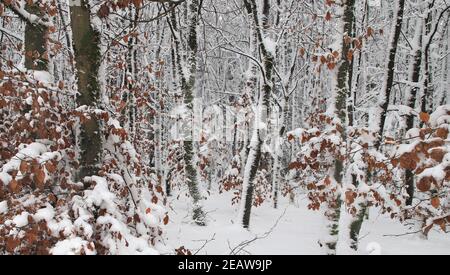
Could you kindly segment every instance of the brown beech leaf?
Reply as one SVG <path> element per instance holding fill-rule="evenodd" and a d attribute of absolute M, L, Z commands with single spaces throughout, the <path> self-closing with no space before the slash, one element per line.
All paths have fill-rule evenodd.
<path fill-rule="evenodd" d="M 330 186 L 331 184 L 331 179 L 329 176 L 325 178 L 327 179 L 324 180 L 324 184 L 327 186 Z"/>
<path fill-rule="evenodd" d="M 336 63 L 332 62 L 329 62 L 327 65 L 327 66 L 329 70 L 333 70 L 336 66 Z"/>
<path fill-rule="evenodd" d="M 37 170 L 34 176 L 35 181 L 37 186 L 39 189 L 43 189 L 45 181 L 45 171 L 41 168 Z"/>
<path fill-rule="evenodd" d="M 431 205 L 435 208 L 437 208 L 435 209 L 439 208 L 440 204 L 440 200 L 439 197 L 434 197 L 431 201 Z"/>
<path fill-rule="evenodd" d="M 132 0 L 134 6 L 138 8 L 141 6 L 143 0 Z"/>
<path fill-rule="evenodd" d="M 391 163 L 394 167 L 398 167 L 399 163 L 400 163 L 399 159 L 393 159 L 392 158 Z"/>
<path fill-rule="evenodd" d="M 140 216 L 137 214 L 135 214 L 133 218 L 134 218 L 134 222 L 136 223 L 140 223 L 141 221 Z"/>
<path fill-rule="evenodd" d="M 55 164 L 51 162 L 47 162 L 45 165 L 46 170 L 50 173 L 55 173 L 57 169 L 56 165 Z"/>
<path fill-rule="evenodd" d="M 159 185 L 157 186 L 156 187 L 156 191 L 161 194 L 163 193 L 163 188 Z"/>
<path fill-rule="evenodd" d="M 347 191 L 346 193 L 345 191 L 346 203 L 348 205 L 349 205 L 353 204 L 355 200 L 354 193 L 353 191 Z"/>
<path fill-rule="evenodd" d="M 306 52 L 305 48 L 300 48 L 299 53 L 300 56 L 303 57 L 304 57 Z"/>
<path fill-rule="evenodd" d="M 29 244 L 32 244 L 37 241 L 38 237 L 36 233 L 37 232 L 30 231 L 25 234 L 25 238 Z"/>
<path fill-rule="evenodd" d="M 288 169 L 291 170 L 300 170 L 302 166 L 300 162 L 296 161 L 297 162 L 293 162 L 289 164 Z"/>
<path fill-rule="evenodd" d="M 29 168 L 29 166 L 28 162 L 22 160 L 19 167 L 19 171 L 23 174 L 27 173 L 27 172 Z"/>
<path fill-rule="evenodd" d="M 417 188 L 422 192 L 426 192 L 430 190 L 431 188 L 432 183 L 434 183 L 436 182 L 434 178 L 432 177 L 423 177 L 417 184 Z"/>
<path fill-rule="evenodd" d="M 351 41 L 352 43 L 352 38 L 350 36 L 346 35 L 344 38 L 344 41 L 345 45 L 350 45 Z"/>
<path fill-rule="evenodd" d="M 55 203 L 58 201 L 57 197 L 52 193 L 50 193 L 47 197 L 50 202 Z"/>
<path fill-rule="evenodd" d="M 374 32 L 373 28 L 369 27 L 367 30 L 367 36 L 369 37 L 373 36 Z"/>
<path fill-rule="evenodd" d="M 20 240 L 15 238 L 9 237 L 8 237 L 6 241 L 6 248 L 8 252 L 12 253 L 20 244 Z"/>
<path fill-rule="evenodd" d="M 151 203 L 157 204 L 158 202 L 158 197 L 157 196 L 153 196 L 151 201 L 153 202 Z"/>
<path fill-rule="evenodd" d="M 40 168 L 39 162 L 38 161 L 34 159 L 31 163 L 31 172 L 35 174 L 37 173 L 37 172 Z"/>
<path fill-rule="evenodd" d="M 422 112 L 419 116 L 421 121 L 425 123 L 428 123 L 430 119 L 430 115 L 428 113 Z"/>
<path fill-rule="evenodd" d="M 9 183 L 9 188 L 12 193 L 18 193 L 20 190 L 20 186 L 18 182 L 14 179 Z"/>
<path fill-rule="evenodd" d="M 431 150 L 431 154 L 430 155 L 432 159 L 439 163 L 441 163 L 442 162 L 444 157 L 446 154 L 446 153 L 443 149 L 439 148 L 435 148 Z"/>
<path fill-rule="evenodd" d="M 339 56 L 339 52 L 337 51 L 333 51 L 333 53 L 332 54 L 335 59 L 337 59 Z"/>
<path fill-rule="evenodd" d="M 399 160 L 400 161 L 400 165 L 403 169 L 407 169 L 412 171 L 416 169 L 417 168 L 417 164 L 420 160 L 417 155 L 416 153 L 406 153 L 402 155 Z"/>
<path fill-rule="evenodd" d="M 58 86 L 59 89 L 62 90 L 63 90 L 65 85 L 64 82 L 65 81 L 59 81 Z"/>
<path fill-rule="evenodd" d="M 291 134 L 289 134 L 288 137 L 288 141 L 291 142 L 295 140 L 295 137 Z"/>
<path fill-rule="evenodd" d="M 100 8 L 98 12 L 97 11 L 97 15 L 101 18 L 104 18 L 108 16 L 110 13 L 110 12 L 109 8 L 107 4 L 103 4 Z"/>
<path fill-rule="evenodd" d="M 347 54 L 347 59 L 348 61 L 352 61 L 353 59 L 353 50 L 349 50 Z"/>
<path fill-rule="evenodd" d="M 448 130 L 444 128 L 440 128 L 436 130 L 435 136 L 440 138 L 442 139 L 446 139 L 448 136 Z"/>
<path fill-rule="evenodd" d="M 445 221 L 444 221 L 439 224 L 439 225 L 442 231 L 446 233 L 447 233 L 447 230 Z"/>

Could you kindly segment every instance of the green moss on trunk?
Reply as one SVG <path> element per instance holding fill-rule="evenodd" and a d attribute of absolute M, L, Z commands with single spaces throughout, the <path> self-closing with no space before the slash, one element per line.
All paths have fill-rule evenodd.
<path fill-rule="evenodd" d="M 79 95 L 77 99 L 78 106 L 87 106 L 94 107 L 98 105 L 100 90 L 100 86 L 98 80 L 98 76 L 100 64 L 99 34 L 91 27 L 90 13 L 89 9 L 83 1 L 82 6 L 71 6 L 71 16 L 76 66 L 78 73 L 78 85 Z M 78 179 L 82 179 L 86 176 L 97 174 L 101 148 L 100 123 L 94 116 L 81 126 L 81 130 L 80 145 L 81 149 L 80 164 L 80 170 L 78 175 Z"/>
<path fill-rule="evenodd" d="M 48 71 L 48 60 L 46 56 L 46 36 L 48 30 L 44 27 L 40 25 L 27 23 L 25 29 L 25 67 L 28 69 L 33 70 Z M 40 15 L 39 7 L 26 5 L 26 9 L 29 13 L 33 14 Z"/>

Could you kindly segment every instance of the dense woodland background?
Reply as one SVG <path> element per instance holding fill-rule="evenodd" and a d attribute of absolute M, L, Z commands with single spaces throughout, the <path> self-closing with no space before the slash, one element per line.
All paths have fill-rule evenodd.
<path fill-rule="evenodd" d="M 317 241 L 324 254 L 351 254 L 358 250 L 361 229 L 371 209 L 376 209 L 409 229 L 408 233 L 426 239 L 431 229 L 446 233 L 450 224 L 450 31 L 450 2 L 445 0 L 112 0 L 0 0 L 0 254 L 191 254 L 189 247 L 172 247 L 167 244 L 166 228 L 177 225 L 171 221 L 172 200 L 189 200 L 189 216 L 194 226 L 207 227 L 211 219 L 202 205 L 213 195 L 231 193 L 231 199 L 222 208 L 233 208 L 238 225 L 252 231 L 252 209 L 263 205 L 278 208 L 306 194 L 309 209 L 322 216 L 324 232 Z"/>

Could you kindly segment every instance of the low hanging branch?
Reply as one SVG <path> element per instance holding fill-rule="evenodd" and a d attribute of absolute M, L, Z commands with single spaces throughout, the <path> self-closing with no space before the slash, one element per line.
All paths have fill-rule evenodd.
<path fill-rule="evenodd" d="M 45 19 L 34 14 L 32 14 L 25 10 L 25 8 L 21 6 L 19 2 L 15 1 L 12 1 L 0 0 L 0 3 L 2 3 L 7 7 L 15 14 L 24 21 L 36 26 L 39 26 L 43 28 L 47 28 L 54 27 L 53 23 L 52 22 Z"/>

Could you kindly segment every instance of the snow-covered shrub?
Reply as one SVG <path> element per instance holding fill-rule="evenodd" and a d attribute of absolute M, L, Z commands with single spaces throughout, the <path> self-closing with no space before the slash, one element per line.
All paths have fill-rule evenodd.
<path fill-rule="evenodd" d="M 392 164 L 400 169 L 412 171 L 415 176 L 415 191 L 412 206 L 404 208 L 404 220 L 414 220 L 426 236 L 433 226 L 437 226 L 446 233 L 448 224 L 450 223 L 450 145 L 449 141 L 450 123 L 450 105 L 445 105 L 437 108 L 437 110 L 432 114 L 421 113 L 419 116 L 423 126 L 419 128 L 410 129 L 403 140 L 396 143 L 394 152 L 392 158 Z"/>
<path fill-rule="evenodd" d="M 137 254 L 157 254 L 162 245 L 163 226 L 170 221 L 164 207 L 165 201 L 161 186 L 157 184 L 156 177 L 140 164 L 139 157 L 133 146 L 127 139 L 127 134 L 117 121 L 100 111 L 83 108 L 74 109 L 70 104 L 63 105 L 67 100 L 63 95 L 69 92 L 61 85 L 54 85 L 45 78 L 17 72 L 8 72 L 0 84 L 0 130 L 1 153 L 0 180 L 0 254 Z M 103 121 L 105 138 L 103 164 L 99 173 L 77 181 L 75 171 L 79 165 L 75 137 L 77 126 L 92 116 Z"/>

